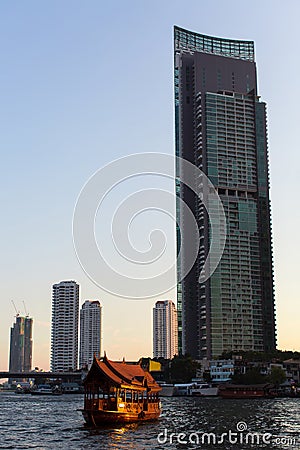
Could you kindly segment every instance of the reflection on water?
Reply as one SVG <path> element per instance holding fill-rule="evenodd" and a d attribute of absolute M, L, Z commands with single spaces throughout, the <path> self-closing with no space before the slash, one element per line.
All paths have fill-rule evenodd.
<path fill-rule="evenodd" d="M 83 401 L 82 396 L 37 397 L 1 392 L 0 397 L 0 449 L 78 449 L 133 449 L 138 450 L 149 449 L 203 449 L 216 448 L 241 450 L 245 448 L 300 449 L 300 399 L 286 399 L 226 400 L 218 398 L 205 399 L 197 398 L 162 398 L 163 412 L 159 421 L 124 426 L 89 429 L 85 427 L 81 413 L 76 410 L 82 406 Z M 243 427 L 239 431 L 246 433 L 270 434 L 270 442 L 250 445 L 242 441 L 236 444 L 225 441 L 220 444 L 206 441 L 202 446 L 201 438 L 203 433 L 211 433 L 210 440 L 214 436 L 219 437 L 230 430 L 237 433 L 237 426 Z M 188 442 L 180 444 L 177 438 L 179 433 L 183 433 L 179 440 Z M 197 436 L 200 440 L 198 444 L 194 443 Z M 160 435 L 160 444 L 157 440 Z"/>

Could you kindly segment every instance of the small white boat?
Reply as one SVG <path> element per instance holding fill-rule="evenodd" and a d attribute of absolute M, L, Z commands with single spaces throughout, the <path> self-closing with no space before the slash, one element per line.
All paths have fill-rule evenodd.
<path fill-rule="evenodd" d="M 159 383 L 160 387 L 161 387 L 160 396 L 161 397 L 171 397 L 174 395 L 175 387 L 173 384 L 163 383 Z"/>
<path fill-rule="evenodd" d="M 45 385 L 39 385 L 35 390 L 34 388 L 31 392 L 31 395 L 61 395 L 62 393 L 60 389 L 56 386 L 56 387 L 49 386 L 51 385 L 43 384 Z"/>
<path fill-rule="evenodd" d="M 194 396 L 204 397 L 208 397 L 217 396 L 218 394 L 218 387 L 213 387 L 209 384 L 208 383 L 204 383 L 200 384 L 201 383 L 196 383 L 194 384 L 189 389 L 189 395 Z"/>
<path fill-rule="evenodd" d="M 191 389 L 194 385 L 194 383 L 189 383 L 185 384 L 179 383 L 181 384 L 175 384 L 174 389 L 174 396 L 190 396 L 191 394 Z"/>

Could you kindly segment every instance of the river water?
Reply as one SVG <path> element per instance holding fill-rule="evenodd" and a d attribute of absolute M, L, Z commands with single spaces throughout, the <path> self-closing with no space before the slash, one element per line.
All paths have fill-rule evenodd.
<path fill-rule="evenodd" d="M 7 392 L 0 392 L 0 449 L 66 449 L 70 450 L 85 449 L 134 449 L 138 450 L 147 449 L 232 449 L 241 450 L 251 448 L 300 449 L 300 399 L 281 399 L 227 400 L 219 398 L 204 399 L 198 398 L 162 398 L 163 413 L 158 421 L 136 425 L 102 428 L 94 430 L 85 428 L 81 413 L 76 410 L 84 405 L 82 395 L 44 396 L 18 395 Z"/>

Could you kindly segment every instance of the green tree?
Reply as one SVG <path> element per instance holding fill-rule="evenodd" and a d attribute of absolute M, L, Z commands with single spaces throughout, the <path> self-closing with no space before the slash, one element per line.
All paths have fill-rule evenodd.
<path fill-rule="evenodd" d="M 260 368 L 253 367 L 248 370 L 247 370 L 245 374 L 237 374 L 233 375 L 232 380 L 233 383 L 238 384 L 243 384 L 247 385 L 252 384 L 262 384 L 267 382 L 266 376 L 261 374 L 260 372 Z"/>
<path fill-rule="evenodd" d="M 219 359 L 231 359 L 237 356 L 241 356 L 243 361 L 254 362 L 271 362 L 269 361 L 277 362 L 281 362 L 288 359 L 300 359 L 300 352 L 289 351 L 275 350 L 268 352 L 245 351 L 241 351 L 235 352 L 234 351 L 224 352 L 220 355 Z"/>
<path fill-rule="evenodd" d="M 271 369 L 271 373 L 269 374 L 267 378 L 269 382 L 278 386 L 286 381 L 286 375 L 284 371 L 281 367 L 273 366 Z"/>
<path fill-rule="evenodd" d="M 196 376 L 197 369 L 199 368 L 199 364 L 195 361 L 189 356 L 177 356 L 172 359 L 170 366 L 170 381 L 174 383 L 189 383 L 192 378 Z"/>

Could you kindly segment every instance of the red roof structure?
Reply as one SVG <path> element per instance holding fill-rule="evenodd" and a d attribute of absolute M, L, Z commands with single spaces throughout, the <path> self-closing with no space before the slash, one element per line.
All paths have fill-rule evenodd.
<path fill-rule="evenodd" d="M 133 388 L 137 390 L 143 390 L 147 387 L 148 392 L 157 392 L 161 390 L 160 386 L 156 382 L 149 372 L 144 370 L 139 363 L 133 364 L 127 364 L 124 360 L 121 362 L 117 362 L 109 360 L 106 355 L 101 359 L 94 357 L 94 360 L 89 372 L 84 382 L 85 385 L 92 383 L 101 384 L 110 384 L 120 388 Z"/>

